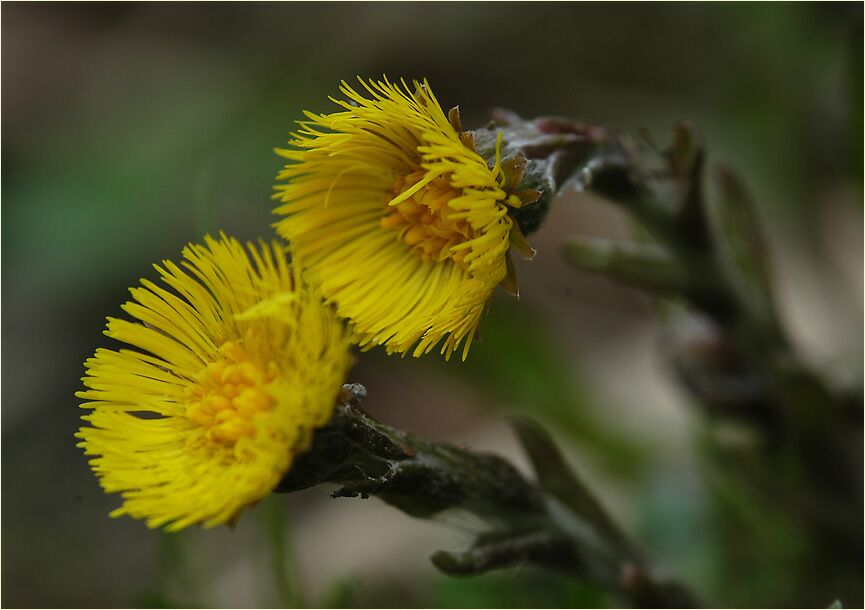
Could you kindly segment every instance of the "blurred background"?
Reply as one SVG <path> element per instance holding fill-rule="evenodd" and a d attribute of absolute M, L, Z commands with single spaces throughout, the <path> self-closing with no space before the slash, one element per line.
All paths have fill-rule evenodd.
<path fill-rule="evenodd" d="M 131 520 L 106 517 L 119 501 L 102 493 L 75 443 L 82 362 L 104 341 L 100 331 L 154 261 L 177 257 L 184 243 L 223 229 L 241 238 L 272 237 L 270 187 L 281 162 L 271 151 L 284 143 L 303 108 L 325 113 L 340 80 L 363 76 L 428 77 L 444 107 L 460 104 L 464 127 L 481 126 L 496 105 L 524 115 L 582 116 L 622 130 L 646 129 L 663 145 L 676 119 L 696 121 L 707 141 L 710 165 L 725 162 L 741 173 L 754 196 L 769 239 L 782 318 L 802 357 L 839 387 L 862 387 L 862 212 L 862 4 L 641 4 L 541 3 L 34 4 L 5 2 L 2 26 L 2 201 L 2 349 L 2 605 L 18 607 L 193 606 L 608 606 L 619 602 L 587 584 L 520 568 L 465 581 L 438 576 L 427 557 L 438 548 L 457 550 L 470 542 L 471 525 L 454 518 L 437 523 L 415 521 L 376 500 L 331 499 L 326 487 L 267 499 L 235 528 L 164 535 Z M 704 466 L 705 421 L 660 354 L 658 308 L 648 296 L 566 267 L 559 252 L 563 239 L 576 234 L 628 239 L 631 227 L 617 208 L 589 195 L 565 194 L 556 202 L 547 223 L 529 240 L 540 252 L 532 263 L 518 261 L 522 299 L 498 294 L 467 363 L 388 358 L 379 350 L 362 355 L 350 378 L 368 387 L 367 410 L 392 426 L 475 449 L 495 451 L 529 471 L 505 420 L 508 414 L 525 413 L 545 423 L 612 514 L 659 563 L 717 604 L 729 606 L 795 605 L 793 575 L 803 573 L 796 534 L 778 520 L 763 518 L 758 536 L 740 536 L 728 525 L 749 512 L 747 499 L 719 491 Z M 862 603 L 862 581 L 841 583 L 859 595 L 844 605 Z M 843 592 L 815 585 L 827 605 Z"/>

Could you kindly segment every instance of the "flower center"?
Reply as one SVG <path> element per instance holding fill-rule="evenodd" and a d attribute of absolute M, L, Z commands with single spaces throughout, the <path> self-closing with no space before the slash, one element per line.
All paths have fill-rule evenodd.
<path fill-rule="evenodd" d="M 447 202 L 462 195 L 461 191 L 453 187 L 447 177 L 437 177 L 417 189 L 417 184 L 425 178 L 425 170 L 419 170 L 397 178 L 394 183 L 393 194 L 395 198 L 413 189 L 412 194 L 395 205 L 388 208 L 380 223 L 382 227 L 395 230 L 406 244 L 425 261 L 441 261 L 450 258 L 459 264 L 471 249 L 465 248 L 453 250 L 453 246 L 466 242 L 474 237 L 472 228 L 459 212 L 450 208 Z"/>
<path fill-rule="evenodd" d="M 255 435 L 253 419 L 256 414 L 272 410 L 275 400 L 266 387 L 278 377 L 278 371 L 274 363 L 269 363 L 266 367 L 254 362 L 239 343 L 229 341 L 222 344 L 218 350 L 226 357 L 206 365 L 199 374 L 197 382 L 192 388 L 191 398 L 186 410 L 186 418 L 207 429 L 204 437 L 213 444 L 233 446 L 240 438 Z"/>

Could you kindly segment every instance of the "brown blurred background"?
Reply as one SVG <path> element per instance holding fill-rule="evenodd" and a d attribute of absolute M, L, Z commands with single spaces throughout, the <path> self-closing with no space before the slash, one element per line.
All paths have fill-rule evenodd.
<path fill-rule="evenodd" d="M 65 4 L 5 2 L 2 11 L 3 310 L 2 511 L 2 605 L 7 606 L 268 606 L 302 601 L 313 606 L 603 606 L 614 602 L 592 587 L 522 568 L 467 581 L 437 576 L 427 558 L 437 548 L 460 549 L 478 526 L 457 515 L 436 524 L 411 520 L 375 500 L 330 500 L 327 488 L 268 499 L 233 530 L 191 531 L 169 537 L 130 520 L 106 517 L 119 499 L 102 494 L 74 440 L 82 362 L 101 342 L 105 315 L 117 315 L 130 287 L 161 258 L 176 258 L 184 243 L 221 228 L 242 238 L 271 237 L 271 183 L 281 163 L 271 149 L 282 144 L 303 109 L 327 112 L 339 81 L 356 76 L 427 77 L 444 105 L 460 105 L 465 126 L 480 126 L 495 106 L 508 106 L 522 115 L 583 116 L 627 131 L 645 127 L 662 144 L 677 118 L 695 120 L 707 140 L 710 164 L 725 161 L 741 172 L 754 195 L 771 244 L 779 301 L 787 328 L 806 359 L 840 386 L 862 385 L 862 4 L 679 4 L 505 3 Z M 701 467 L 702 418 L 658 354 L 658 309 L 645 295 L 569 269 L 558 255 L 563 238 L 576 233 L 628 239 L 631 226 L 616 208 L 589 195 L 560 197 L 546 225 L 530 240 L 540 253 L 532 263 L 520 263 L 522 300 L 498 294 L 467 365 L 365 353 L 350 378 L 369 387 L 368 410 L 393 426 L 473 448 L 497 451 L 526 466 L 504 419 L 508 413 L 526 413 L 546 423 L 611 511 L 659 562 L 719 604 L 751 606 L 784 600 L 789 556 L 768 554 L 742 574 L 723 565 L 715 497 Z M 274 535 L 289 547 L 290 596 L 273 577 Z M 786 536 L 767 522 L 766 541 Z"/>

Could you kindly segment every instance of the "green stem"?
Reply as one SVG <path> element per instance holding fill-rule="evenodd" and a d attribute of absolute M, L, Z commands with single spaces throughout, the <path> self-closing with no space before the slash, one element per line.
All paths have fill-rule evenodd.
<path fill-rule="evenodd" d="M 604 274 L 614 279 L 633 286 L 665 294 L 679 294 L 689 289 L 687 270 L 669 253 L 660 248 L 626 243 L 615 243 L 608 240 L 583 237 L 575 237 L 566 242 L 563 249 L 566 259 L 574 266 L 585 271 Z"/>
<path fill-rule="evenodd" d="M 283 504 L 274 498 L 266 499 L 266 533 L 269 549 L 271 571 L 280 605 L 285 608 L 301 608 L 305 607 L 302 594 L 295 573 L 290 545 L 288 522 Z"/>

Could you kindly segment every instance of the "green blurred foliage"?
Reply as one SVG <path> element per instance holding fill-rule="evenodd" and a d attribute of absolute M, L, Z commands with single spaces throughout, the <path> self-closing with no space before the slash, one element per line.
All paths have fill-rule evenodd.
<path fill-rule="evenodd" d="M 473 344 L 470 358 L 463 363 L 456 358 L 443 366 L 448 373 L 480 387 L 489 394 L 491 400 L 516 412 L 544 420 L 558 433 L 569 437 L 580 446 L 597 455 L 609 472 L 624 477 L 636 477 L 648 464 L 640 459 L 646 448 L 640 446 L 639 440 L 611 428 L 594 415 L 590 406 L 593 400 L 586 385 L 565 352 L 555 339 L 555 328 L 548 328 L 541 316 L 525 303 L 519 303 L 505 294 L 493 302 L 481 325 L 481 339 Z"/>

